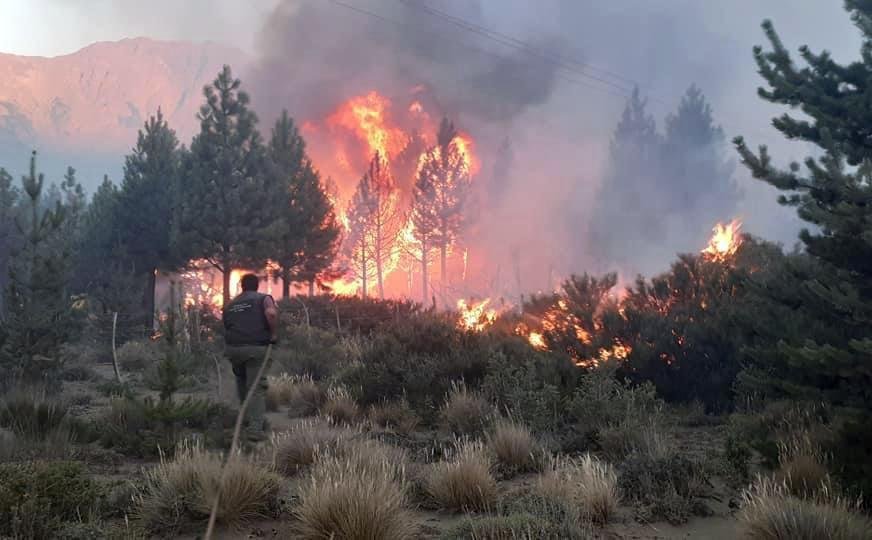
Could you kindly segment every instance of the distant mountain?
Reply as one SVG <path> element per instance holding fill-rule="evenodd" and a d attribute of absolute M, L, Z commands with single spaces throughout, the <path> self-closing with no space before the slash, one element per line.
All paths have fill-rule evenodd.
<path fill-rule="evenodd" d="M 213 80 L 223 64 L 230 64 L 238 75 L 244 72 L 249 60 L 242 51 L 215 43 L 167 42 L 141 38 L 112 42 L 98 42 L 71 54 L 52 58 L 19 56 L 0 53 L 0 165 L 16 175 L 25 172 L 30 149 L 40 151 L 40 167 L 52 181 L 58 181 L 67 165 L 75 166 L 79 177 L 88 188 L 96 187 L 105 172 L 118 181 L 124 156 L 135 143 L 137 130 L 160 107 L 182 142 L 188 144 L 198 127 L 196 113 L 203 102 L 202 87 Z"/>

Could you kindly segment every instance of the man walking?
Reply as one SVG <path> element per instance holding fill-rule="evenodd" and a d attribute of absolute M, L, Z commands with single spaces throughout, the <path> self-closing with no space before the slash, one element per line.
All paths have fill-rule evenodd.
<path fill-rule="evenodd" d="M 242 292 L 223 308 L 223 322 L 225 330 L 225 353 L 232 366 L 238 395 L 241 405 L 253 383 L 257 386 L 247 410 L 244 423 L 248 440 L 255 442 L 265 440 L 267 436 L 267 427 L 265 417 L 266 369 L 260 381 L 253 380 L 257 375 L 263 362 L 268 361 L 265 357 L 268 345 L 276 342 L 278 313 L 276 305 L 272 297 L 258 292 L 259 280 L 255 274 L 246 274 L 241 279 Z"/>

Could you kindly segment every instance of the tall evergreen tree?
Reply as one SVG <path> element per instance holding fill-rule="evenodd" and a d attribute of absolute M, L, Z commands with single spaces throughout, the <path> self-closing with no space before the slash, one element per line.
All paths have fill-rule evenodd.
<path fill-rule="evenodd" d="M 148 119 L 138 133 L 136 145 L 125 158 L 123 182 L 117 194 L 116 211 L 117 241 L 124 248 L 132 269 L 142 280 L 144 292 L 142 302 L 146 326 L 150 328 L 153 322 L 156 270 L 175 267 L 180 262 L 174 260 L 171 248 L 171 236 L 174 209 L 178 188 L 181 154 L 177 137 L 164 118 L 159 108 L 157 114 Z"/>
<path fill-rule="evenodd" d="M 291 282 L 310 283 L 310 293 L 319 274 L 331 265 L 336 255 L 340 230 L 333 211 L 333 207 L 317 172 L 306 155 L 305 142 L 287 111 L 284 111 L 274 126 L 268 148 L 268 153 L 271 161 L 272 189 L 276 189 L 275 204 L 280 225 L 275 234 L 270 236 L 272 258 L 278 265 L 282 285 L 283 297 L 289 297 Z"/>
<path fill-rule="evenodd" d="M 2 321 L 5 308 L 4 299 L 7 282 L 8 265 L 10 261 L 11 253 L 17 237 L 14 225 L 14 221 L 19 199 L 19 192 L 13 184 L 13 177 L 4 169 L 0 167 L 0 321 Z M 0 337 L 0 343 L 2 343 L 2 337 Z"/>
<path fill-rule="evenodd" d="M 612 138 L 606 173 L 596 198 L 590 221 L 590 245 L 597 250 L 599 258 L 624 270 L 639 271 L 635 263 L 637 255 L 649 244 L 663 232 L 663 212 L 656 197 L 661 168 L 662 148 L 661 138 L 657 132 L 655 120 L 647 111 L 647 100 L 641 98 L 639 91 L 635 89 L 624 110 L 620 121 Z"/>
<path fill-rule="evenodd" d="M 447 257 L 450 247 L 455 244 L 464 226 L 465 206 L 470 195 L 470 174 L 467 159 L 456 142 L 458 134 L 453 124 L 447 118 L 443 118 L 437 136 L 437 144 L 424 155 L 419 169 L 414 192 L 413 209 L 413 221 L 416 232 L 416 237 L 422 245 L 423 260 L 422 273 L 424 283 L 425 302 L 427 291 L 427 252 L 431 247 L 439 250 L 440 258 L 440 275 L 443 295 L 446 291 L 450 280 L 447 271 Z"/>
<path fill-rule="evenodd" d="M 804 284 L 816 311 L 838 315 L 844 332 L 841 338 L 818 341 L 818 336 L 809 336 L 801 343 L 780 344 L 776 355 L 766 355 L 769 366 L 761 366 L 780 391 L 793 397 L 822 396 L 838 405 L 872 407 L 872 241 L 872 163 L 870 159 L 872 106 L 867 99 L 872 73 L 872 6 L 868 2 L 849 0 L 845 3 L 863 35 L 862 60 L 845 66 L 836 63 L 828 53 L 815 54 L 806 46 L 799 51 L 807 66 L 800 68 L 796 66 L 768 20 L 762 25 L 773 49 L 767 52 L 756 46 L 754 53 L 760 72 L 769 86 L 758 91 L 766 101 L 800 108 L 808 118 L 795 118 L 787 114 L 775 119 L 772 124 L 787 137 L 811 142 L 822 149 L 822 157 L 805 159 L 806 172 L 795 162 L 786 171 L 775 167 L 765 145 L 754 154 L 739 137 L 735 142 L 743 161 L 756 177 L 787 193 L 778 200 L 783 204 L 796 207 L 800 218 L 815 226 L 801 231 L 800 236 L 809 254 L 819 259 L 829 270 Z"/>
<path fill-rule="evenodd" d="M 11 379 L 43 380 L 60 364 L 57 356 L 58 348 L 66 339 L 72 329 L 71 303 L 68 287 L 69 277 L 70 245 L 61 241 L 70 233 L 67 227 L 68 208 L 57 201 L 54 208 L 45 210 L 41 201 L 44 185 L 44 175 L 36 172 L 36 152 L 31 157 L 29 174 L 22 177 L 23 191 L 27 198 L 27 205 L 16 225 L 22 236 L 22 245 L 15 253 L 9 269 L 9 282 L 6 295 L 7 307 L 3 325 L 5 334 L 0 354 L 0 362 Z"/>
<path fill-rule="evenodd" d="M 806 312 L 806 316 L 785 319 L 796 324 L 811 320 L 817 323 L 792 328 L 775 344 L 762 342 L 748 350 L 749 366 L 742 380 L 767 397 L 825 401 L 853 419 L 839 429 L 838 442 L 833 449 L 834 471 L 848 487 L 868 495 L 872 486 L 872 295 L 872 105 L 868 97 L 872 87 L 872 4 L 867 0 L 845 0 L 845 6 L 862 35 L 861 59 L 847 65 L 837 64 L 827 52 L 815 53 L 806 45 L 799 49 L 804 65 L 796 65 L 769 20 L 762 24 L 772 49 L 754 48 L 754 55 L 767 87 L 757 90 L 762 99 L 802 110 L 803 118 L 785 114 L 773 120 L 773 126 L 791 140 L 798 139 L 818 146 L 822 155 L 805 158 L 805 169 L 793 162 L 786 170 L 774 166 L 765 145 L 755 154 L 740 137 L 735 140 L 737 150 L 754 176 L 785 192 L 778 201 L 796 208 L 799 217 L 814 227 L 801 230 L 800 237 L 808 254 L 820 265 L 794 265 L 785 276 L 798 284 L 786 295 L 778 288 L 768 294 L 775 302 L 788 300 L 786 312 Z"/>
<path fill-rule="evenodd" d="M 186 258 L 203 258 L 223 275 L 222 286 L 224 303 L 230 300 L 230 276 L 233 269 L 248 266 L 263 266 L 269 256 L 262 248 L 269 245 L 267 236 L 277 230 L 276 217 L 271 206 L 266 152 L 257 129 L 257 116 L 250 110 L 248 94 L 240 90 L 241 81 L 233 77 L 230 67 L 226 65 L 211 85 L 204 88 L 206 100 L 199 113 L 201 128 L 193 140 L 186 161 L 180 192 L 180 209 L 175 244 Z"/>
<path fill-rule="evenodd" d="M 693 231 L 706 232 L 711 225 L 711 220 L 732 218 L 740 197 L 738 185 L 733 175 L 735 164 L 725 156 L 727 148 L 723 130 L 714 123 L 711 107 L 698 87 L 692 85 L 683 97 L 676 112 L 667 117 L 663 151 L 663 178 L 670 188 L 666 208 L 668 212 L 682 216 L 685 226 Z"/>

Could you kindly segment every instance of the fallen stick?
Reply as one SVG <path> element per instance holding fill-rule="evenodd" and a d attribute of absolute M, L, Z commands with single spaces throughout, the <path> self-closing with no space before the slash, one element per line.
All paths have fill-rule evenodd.
<path fill-rule="evenodd" d="M 242 423 L 250 401 L 265 371 L 271 355 L 272 343 L 267 348 L 263 362 L 242 403 L 236 421 L 231 446 L 224 463 L 222 470 L 218 488 L 210 514 L 207 529 L 204 536 L 204 540 L 211 540 L 214 530 L 221 493 L 223 489 L 226 478 L 227 463 L 232 459 L 237 450 L 240 436 Z"/>

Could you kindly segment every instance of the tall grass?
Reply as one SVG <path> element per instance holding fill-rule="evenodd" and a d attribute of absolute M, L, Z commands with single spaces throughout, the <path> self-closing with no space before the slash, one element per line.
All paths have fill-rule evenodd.
<path fill-rule="evenodd" d="M 557 459 L 551 467 L 539 480 L 538 489 L 543 496 L 550 500 L 562 503 L 566 507 L 575 509 L 581 517 L 599 524 L 606 524 L 617 510 L 620 500 L 617 484 L 617 476 L 612 466 L 586 454 L 579 459 Z"/>
<path fill-rule="evenodd" d="M 813 499 L 803 499 L 792 496 L 788 486 L 773 479 L 759 479 L 752 487 L 746 490 L 743 496 L 743 507 L 739 516 L 746 538 L 753 540 L 817 540 L 822 539 L 845 540 L 868 540 L 872 534 L 872 521 L 861 513 L 856 505 L 834 496 L 825 490 Z"/>
<path fill-rule="evenodd" d="M 456 511 L 485 510 L 492 507 L 496 503 L 498 494 L 496 482 L 491 472 L 492 464 L 491 458 L 481 443 L 457 441 L 453 450 L 447 460 L 434 465 L 426 478 L 426 489 L 430 496 L 442 507 Z"/>
<path fill-rule="evenodd" d="M 297 529 L 298 537 L 303 539 L 388 540 L 412 538 L 417 528 L 407 508 L 406 487 L 402 467 L 396 463 L 396 456 L 386 451 L 386 446 L 371 443 L 361 443 L 354 451 L 344 452 L 340 455 L 327 455 L 315 466 L 309 479 L 300 490 L 300 505 L 293 511 L 299 522 Z"/>

